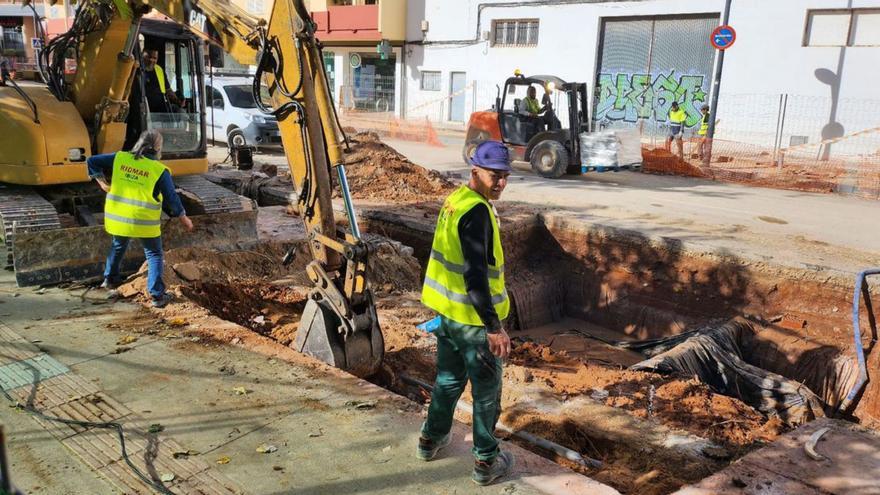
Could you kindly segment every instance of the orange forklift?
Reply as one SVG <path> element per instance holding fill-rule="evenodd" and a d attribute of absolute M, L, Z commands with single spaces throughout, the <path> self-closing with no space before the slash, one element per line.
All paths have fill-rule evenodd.
<path fill-rule="evenodd" d="M 536 174 L 549 178 L 558 178 L 565 174 L 581 174 L 581 154 L 579 134 L 589 131 L 589 121 L 587 87 L 586 83 L 569 83 L 555 76 L 541 75 L 525 77 L 517 69 L 514 76 L 506 79 L 503 94 L 499 89 L 494 106 L 489 110 L 472 113 L 468 123 L 463 158 L 467 164 L 477 144 L 488 139 L 504 142 L 508 147 L 514 160 L 528 161 Z M 542 99 L 542 115 L 537 118 L 528 114 L 525 110 L 523 101 L 530 87 L 535 87 L 537 96 Z M 555 109 L 560 103 L 564 104 L 560 113 Z"/>

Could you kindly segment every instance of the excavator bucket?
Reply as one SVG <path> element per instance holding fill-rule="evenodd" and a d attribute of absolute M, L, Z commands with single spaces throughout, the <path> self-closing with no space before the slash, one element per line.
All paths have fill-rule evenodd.
<path fill-rule="evenodd" d="M 110 244 L 110 237 L 100 225 L 28 232 L 14 231 L 14 237 L 12 241 L 13 261 L 17 283 L 20 287 L 51 284 L 92 278 L 102 275 Z M 177 219 L 170 219 L 163 223 L 162 230 L 163 247 L 166 251 L 170 249 L 196 246 L 225 251 L 245 248 L 257 240 L 256 210 L 191 216 L 195 229 L 188 233 Z M 122 273 L 136 272 L 144 260 L 143 249 L 136 239 L 128 249 L 122 265 Z"/>
<path fill-rule="evenodd" d="M 363 320 L 363 328 L 350 333 L 345 337 L 345 325 L 342 319 L 324 299 L 310 298 L 305 307 L 293 347 L 298 351 L 314 357 L 335 367 L 340 368 L 356 376 L 363 378 L 371 376 L 379 370 L 384 354 L 384 341 L 373 304 L 369 304 L 369 321 Z"/>

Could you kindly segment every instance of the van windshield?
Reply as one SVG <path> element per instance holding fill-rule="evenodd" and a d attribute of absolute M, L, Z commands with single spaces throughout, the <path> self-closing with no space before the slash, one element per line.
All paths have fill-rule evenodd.
<path fill-rule="evenodd" d="M 252 88 L 250 85 L 228 85 L 224 87 L 231 105 L 238 108 L 256 108 L 256 104 L 253 97 Z"/>

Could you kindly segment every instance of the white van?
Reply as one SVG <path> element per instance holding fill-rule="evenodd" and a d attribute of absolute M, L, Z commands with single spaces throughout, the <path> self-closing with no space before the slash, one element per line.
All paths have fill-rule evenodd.
<path fill-rule="evenodd" d="M 206 87 L 206 115 L 208 139 L 237 146 L 250 145 L 258 148 L 281 148 L 280 132 L 276 118 L 262 113 L 257 107 L 252 92 L 252 78 L 248 77 L 205 77 Z"/>

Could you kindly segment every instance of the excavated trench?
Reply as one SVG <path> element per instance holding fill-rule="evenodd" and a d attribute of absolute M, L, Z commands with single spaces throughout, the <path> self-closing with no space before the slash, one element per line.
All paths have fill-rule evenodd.
<path fill-rule="evenodd" d="M 715 328 L 736 317 L 747 317 L 748 328 L 738 340 L 740 356 L 749 364 L 800 382 L 816 393 L 830 414 L 853 382 L 853 361 L 849 348 L 851 326 L 846 316 L 852 290 L 842 281 L 820 279 L 735 258 L 689 254 L 674 241 L 656 242 L 638 234 L 601 231 L 584 227 L 568 217 L 534 212 L 511 205 L 501 208 L 508 280 L 514 310 L 509 324 L 515 348 L 505 370 L 502 423 L 527 431 L 601 461 L 602 468 L 584 467 L 533 446 L 523 445 L 626 493 L 670 493 L 682 485 L 700 480 L 791 427 L 783 420 L 737 398 L 719 394 L 695 377 L 627 369 L 648 356 L 618 343 L 668 337 L 693 329 Z M 362 216 L 363 230 L 383 235 L 370 238 L 375 252 L 370 262 L 378 310 L 386 342 L 386 362 L 372 381 L 423 404 L 431 394 L 403 376 L 429 383 L 434 382 L 434 338 L 414 327 L 433 316 L 418 302 L 418 288 L 430 247 L 436 204 L 407 207 L 406 211 L 367 207 Z M 307 261 L 302 253 L 286 268 L 277 263 L 292 243 L 271 242 L 242 253 L 169 252 L 166 275 L 177 292 L 215 314 L 287 345 L 293 340 L 309 286 L 302 271 Z M 853 415 L 865 421 L 880 417 L 880 401 L 876 389 L 868 389 Z"/>

